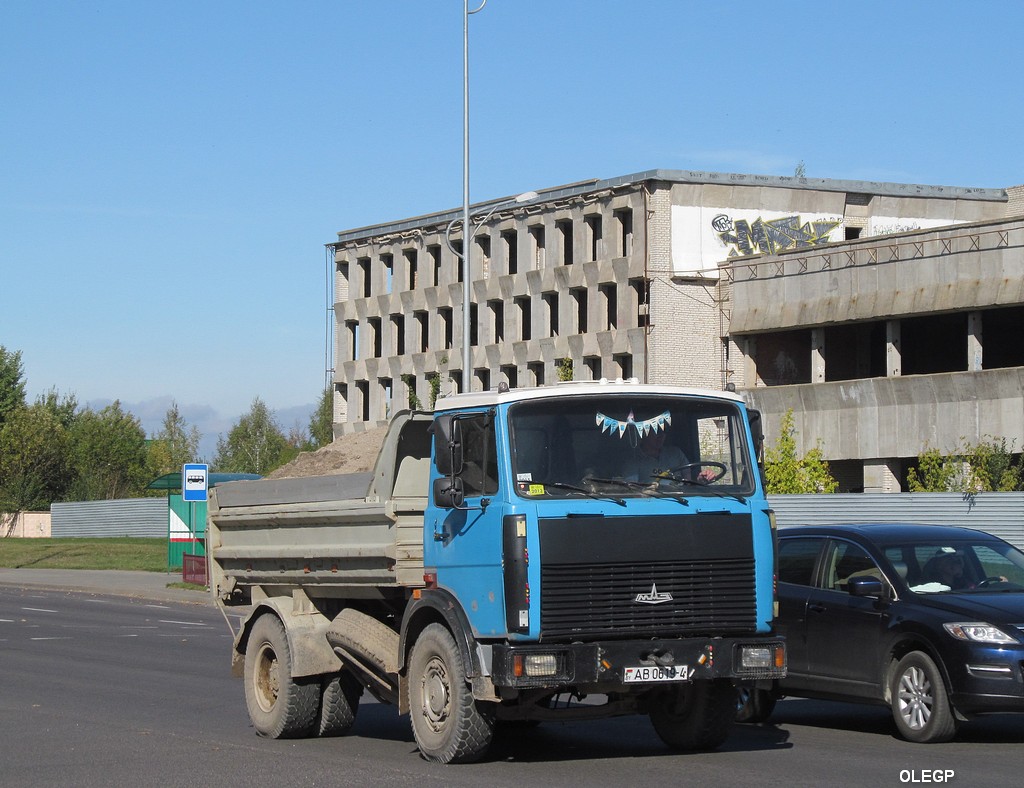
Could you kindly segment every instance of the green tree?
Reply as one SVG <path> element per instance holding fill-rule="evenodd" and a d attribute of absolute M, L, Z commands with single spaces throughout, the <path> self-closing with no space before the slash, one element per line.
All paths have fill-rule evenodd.
<path fill-rule="evenodd" d="M 309 425 L 309 433 L 313 450 L 329 444 L 333 441 L 333 393 L 331 388 L 325 388 L 311 417 Z"/>
<path fill-rule="evenodd" d="M 271 412 L 257 396 L 253 401 L 249 412 L 241 417 L 238 423 L 233 426 L 226 438 L 222 436 L 218 439 L 216 455 L 212 464 L 217 471 L 266 474 L 287 461 L 289 445 L 281 429 L 276 422 Z"/>
<path fill-rule="evenodd" d="M 78 402 L 74 394 L 60 395 L 56 388 L 52 388 L 44 394 L 37 397 L 36 404 L 50 412 L 60 423 L 66 429 L 70 429 L 78 415 Z"/>
<path fill-rule="evenodd" d="M 195 426 L 190 427 L 182 415 L 176 402 L 172 400 L 171 405 L 166 412 L 160 430 L 153 437 L 149 444 L 148 453 L 150 475 L 154 477 L 169 473 L 180 472 L 185 463 L 199 461 L 199 446 L 201 435 Z"/>
<path fill-rule="evenodd" d="M 0 344 L 0 425 L 4 424 L 9 415 L 15 410 L 25 407 L 25 383 L 23 379 L 22 355 L 20 351 L 9 352 L 4 346 Z"/>
<path fill-rule="evenodd" d="M 150 477 L 145 434 L 137 417 L 122 409 L 119 400 L 98 412 L 88 409 L 77 416 L 70 430 L 70 455 L 74 473 L 74 479 L 69 490 L 69 496 L 76 500 L 108 500 L 143 495 Z"/>
<path fill-rule="evenodd" d="M 974 445 L 965 444 L 964 439 L 950 454 L 943 454 L 937 449 L 926 447 L 918 457 L 917 467 L 908 470 L 908 487 L 911 492 L 949 492 L 976 493 L 988 491 L 1012 491 L 1024 489 L 1024 470 L 1021 456 L 1013 454 L 1013 445 L 1007 445 L 1005 438 L 995 439 L 988 435 L 988 440 L 983 440 Z"/>
<path fill-rule="evenodd" d="M 69 482 L 70 474 L 68 464 L 68 431 L 55 415 L 44 405 L 38 402 L 32 406 L 14 411 L 0 428 L 0 512 L 13 513 L 48 509 L 51 503 L 62 498 Z"/>
<path fill-rule="evenodd" d="M 778 442 L 774 445 L 765 449 L 765 473 L 767 492 L 771 494 L 834 493 L 839 486 L 831 474 L 819 445 L 810 450 L 801 458 L 797 456 L 796 432 L 793 422 L 793 412 L 791 408 L 785 414 L 780 425 L 780 434 Z"/>
<path fill-rule="evenodd" d="M 557 364 L 556 370 L 559 381 L 567 382 L 574 380 L 574 370 L 573 359 L 570 357 L 563 357 Z"/>

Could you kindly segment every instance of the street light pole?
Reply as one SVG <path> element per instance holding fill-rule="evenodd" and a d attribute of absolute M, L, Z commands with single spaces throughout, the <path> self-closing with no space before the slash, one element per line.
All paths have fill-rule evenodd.
<path fill-rule="evenodd" d="M 462 392 L 469 392 L 471 382 L 470 313 L 472 247 L 470 241 L 469 141 L 469 16 L 482 10 L 488 0 L 483 0 L 475 10 L 469 10 L 469 0 L 464 0 L 464 119 L 463 130 L 464 134 L 463 157 L 464 170 L 463 189 L 463 316 Z"/>

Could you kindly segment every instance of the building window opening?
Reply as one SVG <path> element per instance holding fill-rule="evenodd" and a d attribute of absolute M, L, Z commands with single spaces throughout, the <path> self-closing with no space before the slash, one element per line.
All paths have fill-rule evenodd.
<path fill-rule="evenodd" d="M 506 263 L 506 270 L 508 274 L 516 274 L 518 271 L 518 233 L 514 230 L 501 232 L 501 238 L 504 248 L 504 252 Z"/>
<path fill-rule="evenodd" d="M 398 314 L 391 315 L 392 331 L 394 339 L 393 344 L 394 354 L 400 356 L 405 355 L 405 319 L 404 315 Z"/>
<path fill-rule="evenodd" d="M 404 250 L 404 256 L 406 263 L 406 267 L 407 279 L 406 277 L 407 290 L 415 290 L 417 286 L 418 262 L 418 253 L 416 249 Z"/>
<path fill-rule="evenodd" d="M 536 225 L 529 228 L 529 233 L 531 241 L 531 258 L 533 262 L 533 267 L 538 270 L 544 267 L 545 261 L 545 229 L 543 225 Z"/>
<path fill-rule="evenodd" d="M 562 220 L 555 223 L 556 232 L 559 234 L 561 244 L 562 260 L 562 265 L 570 265 L 574 263 L 574 258 L 573 229 L 571 220 Z"/>
<path fill-rule="evenodd" d="M 559 323 L 558 319 L 559 301 L 557 292 L 550 292 L 542 294 L 542 299 L 545 305 L 547 313 L 548 333 L 548 337 L 557 337 L 559 334 Z"/>
<path fill-rule="evenodd" d="M 432 286 L 439 286 L 441 281 L 441 270 L 442 262 L 441 247 L 438 245 L 431 245 L 427 247 L 427 254 L 430 261 L 430 265 L 432 272 Z"/>
<path fill-rule="evenodd" d="M 570 291 L 570 296 L 573 300 L 576 325 L 575 324 L 576 333 L 583 334 L 588 332 L 588 292 L 586 288 L 575 288 Z"/>
<path fill-rule="evenodd" d="M 588 260 L 595 261 L 602 258 L 603 244 L 603 226 L 602 217 L 599 213 L 585 217 L 586 236 Z"/>
<path fill-rule="evenodd" d="M 443 347 L 447 350 L 453 348 L 453 310 L 449 307 L 438 309 L 442 325 L 442 331 L 444 339 Z"/>
<path fill-rule="evenodd" d="M 493 300 L 488 302 L 488 307 L 490 310 L 492 318 L 492 334 L 494 343 L 499 343 L 504 341 L 504 302 L 500 300 Z"/>
<path fill-rule="evenodd" d="M 370 258 L 364 257 L 357 260 L 357 266 L 359 269 L 362 288 L 362 297 L 370 297 L 371 293 L 371 281 Z"/>
<path fill-rule="evenodd" d="M 614 212 L 613 216 L 617 230 L 618 240 L 617 257 L 628 257 L 632 254 L 633 236 L 633 213 L 632 209 L 622 209 Z"/>
<path fill-rule="evenodd" d="M 528 340 L 532 339 L 531 324 L 532 317 L 530 299 L 527 297 L 519 297 L 513 300 L 518 312 L 520 327 L 520 340 Z"/>
<path fill-rule="evenodd" d="M 605 320 L 605 329 L 610 330 L 617 329 L 617 289 L 614 283 L 599 285 L 599 293 L 603 301 Z"/>

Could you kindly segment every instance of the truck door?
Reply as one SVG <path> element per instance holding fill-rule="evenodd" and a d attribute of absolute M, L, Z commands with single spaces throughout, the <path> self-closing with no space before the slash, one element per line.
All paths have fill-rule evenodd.
<path fill-rule="evenodd" d="M 461 497 L 439 507 L 437 494 L 430 509 L 424 544 L 425 566 L 436 569 L 438 586 L 451 592 L 459 601 L 478 635 L 501 635 L 506 631 L 503 600 L 502 541 L 501 469 L 497 458 L 508 453 L 496 430 L 494 415 L 488 411 L 457 416 L 461 463 L 450 470 L 461 484 Z M 448 447 L 439 445 L 440 435 L 435 431 L 435 457 Z"/>

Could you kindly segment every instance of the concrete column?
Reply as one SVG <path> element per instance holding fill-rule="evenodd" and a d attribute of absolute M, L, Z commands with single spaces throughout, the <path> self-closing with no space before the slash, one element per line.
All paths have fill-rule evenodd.
<path fill-rule="evenodd" d="M 901 325 L 899 320 L 891 320 L 886 322 L 886 358 L 887 376 L 892 377 L 901 376 L 901 344 L 900 331 Z"/>
<path fill-rule="evenodd" d="M 825 336 L 823 328 L 815 328 L 811 330 L 811 383 L 824 383 L 826 379 L 825 360 Z"/>
<path fill-rule="evenodd" d="M 901 491 L 899 480 L 899 476 L 901 469 L 901 462 L 897 459 L 874 459 L 864 461 L 864 493 L 897 493 Z"/>
<path fill-rule="evenodd" d="M 754 337 L 740 339 L 737 343 L 742 355 L 742 363 L 743 376 L 742 387 L 751 388 L 757 387 L 758 383 L 757 367 L 755 357 L 756 353 L 757 341 Z"/>
<path fill-rule="evenodd" d="M 978 311 L 968 312 L 967 343 L 968 350 L 967 361 L 967 370 L 973 372 L 982 371 L 983 367 L 982 313 Z"/>

